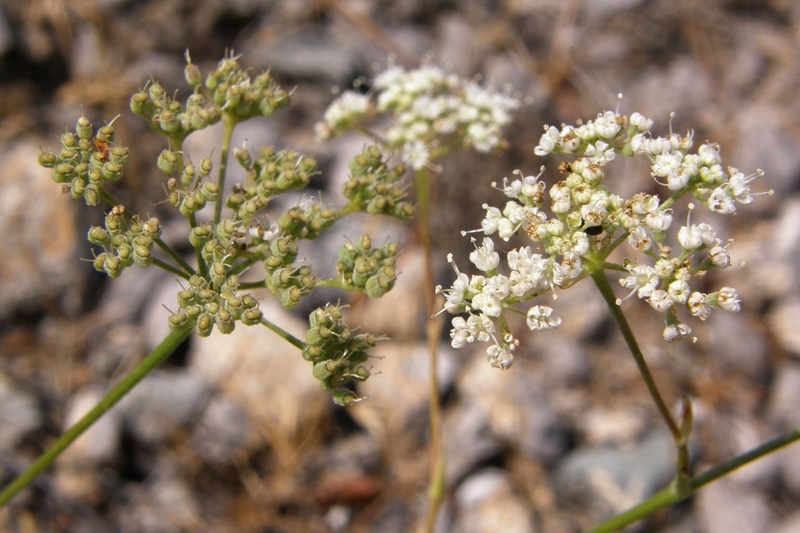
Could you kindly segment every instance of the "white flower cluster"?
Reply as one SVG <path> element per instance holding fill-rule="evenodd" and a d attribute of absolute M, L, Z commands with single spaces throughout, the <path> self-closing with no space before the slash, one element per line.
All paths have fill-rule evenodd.
<path fill-rule="evenodd" d="M 690 218 L 694 205 L 690 203 L 686 224 L 677 230 L 676 249 L 666 243 L 673 219 L 671 206 L 689 193 L 703 203 L 710 211 L 725 215 L 735 213 L 735 203 L 748 204 L 754 199 L 748 185 L 761 171 L 749 177 L 730 167 L 726 173 L 720 163 L 719 145 L 703 144 L 692 154 L 692 133 L 682 136 L 672 133 L 667 137 L 653 137 L 650 133 L 653 121 L 635 113 L 628 117 L 608 110 L 592 121 L 573 126 L 547 127 L 534 153 L 541 156 L 553 152 L 571 155 L 576 159 L 559 165 L 564 178 L 547 190 L 540 176 L 525 176 L 516 170 L 517 177 L 497 188 L 510 198 L 502 209 L 483 204 L 486 214 L 478 231 L 486 235 L 469 258 L 481 274 L 469 277 L 459 270 L 448 255 L 458 278 L 449 289 L 437 288 L 447 298 L 443 311 L 459 315 L 452 320 L 451 341 L 456 349 L 474 341 L 491 342 L 487 352 L 491 366 L 508 369 L 519 341 L 511 333 L 504 313 L 524 313 L 531 331 L 556 328 L 562 323 L 549 306 L 535 305 L 525 311 L 518 308 L 535 297 L 557 288 L 564 289 L 596 271 L 606 269 L 628 272 L 619 283 L 666 316 L 663 336 L 668 342 L 691 335 L 691 328 L 677 318 L 679 308 L 704 321 L 715 308 L 737 313 L 741 305 L 734 288 L 725 287 L 709 295 L 692 289 L 691 281 L 704 278 L 709 270 L 730 266 L 729 242 L 723 242 L 709 224 L 692 224 Z M 638 193 L 627 199 L 610 192 L 604 183 L 605 166 L 619 155 L 648 157 L 653 179 L 666 188 L 666 201 L 655 195 Z M 490 236 L 495 234 L 505 242 L 522 230 L 534 244 L 507 251 L 503 262 Z M 612 251 L 626 241 L 640 257 L 625 259 L 622 265 L 612 265 L 607 260 Z M 544 211 L 549 197 L 549 214 Z"/>
<path fill-rule="evenodd" d="M 371 96 L 346 90 L 326 111 L 323 121 L 316 125 L 316 134 L 323 139 L 332 137 L 365 120 L 386 113 L 391 114 L 394 119 L 385 134 L 386 140 L 391 147 L 399 150 L 405 161 L 416 170 L 428 165 L 431 152 L 442 138 L 454 138 L 480 152 L 489 152 L 501 143 L 501 129 L 510 121 L 510 112 L 519 106 L 519 101 L 507 94 L 499 93 L 463 79 L 438 67 L 426 65 L 417 69 L 407 70 L 399 66 L 391 66 L 375 78 Z"/>

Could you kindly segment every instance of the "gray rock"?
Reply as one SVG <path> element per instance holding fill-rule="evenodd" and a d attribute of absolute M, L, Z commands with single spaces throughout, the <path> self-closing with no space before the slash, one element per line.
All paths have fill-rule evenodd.
<path fill-rule="evenodd" d="M 491 533 L 495 532 L 532 533 L 536 531 L 530 509 L 522 498 L 516 494 L 505 472 L 497 469 L 486 469 L 473 474 L 458 487 L 455 494 L 455 499 L 458 510 L 458 517 L 452 530 L 467 533 Z"/>
<path fill-rule="evenodd" d="M 112 409 L 96 422 L 63 453 L 60 460 L 72 464 L 86 466 L 90 468 L 94 465 L 112 462 L 119 452 L 120 434 L 120 411 Z M 100 402 L 106 393 L 102 388 L 93 386 L 78 392 L 70 398 L 66 408 L 64 426 L 64 432 L 77 422 Z"/>
<path fill-rule="evenodd" d="M 800 330 L 797 326 L 800 321 L 800 297 L 793 297 L 778 303 L 768 316 L 768 323 L 771 329 L 778 341 L 784 349 L 795 357 L 800 359 Z"/>
<path fill-rule="evenodd" d="M 772 533 L 795 533 L 800 530 L 800 512 L 795 511 L 795 512 L 783 520 L 778 524 Z"/>
<path fill-rule="evenodd" d="M 621 447 L 602 446 L 578 448 L 560 462 L 555 473 L 555 487 L 560 497 L 574 505 L 582 505 L 595 515 L 609 517 L 631 507 L 666 486 L 674 475 L 674 443 L 667 433 L 655 432 L 632 445 Z"/>
<path fill-rule="evenodd" d="M 676 56 L 666 68 L 650 68 L 642 71 L 640 76 L 625 93 L 626 101 L 629 96 L 640 112 L 656 121 L 657 132 L 665 127 L 670 113 L 675 112 L 678 117 L 696 116 L 709 102 L 713 94 L 712 88 L 713 82 L 708 73 L 693 58 Z"/>
<path fill-rule="evenodd" d="M 446 413 L 443 425 L 444 446 L 446 461 L 446 478 L 448 487 L 457 483 L 473 470 L 476 466 L 492 458 L 500 455 L 503 451 L 500 439 L 492 433 L 485 411 L 472 405 L 468 402 L 461 402 Z"/>
<path fill-rule="evenodd" d="M 566 443 L 566 429 L 551 403 L 551 399 L 545 392 L 544 380 L 537 378 L 533 368 L 520 356 L 511 369 L 505 372 L 491 367 L 481 357 L 473 359 L 460 382 L 459 389 L 464 398 L 483 412 L 494 434 L 525 456 L 548 463 L 563 454 Z"/>
<path fill-rule="evenodd" d="M 766 533 L 774 531 L 774 515 L 769 502 L 763 494 L 746 485 L 742 485 L 730 479 L 724 478 L 700 490 L 695 500 L 697 508 L 698 519 L 702 526 L 704 533 L 727 533 L 738 531 L 753 533 Z"/>
<path fill-rule="evenodd" d="M 78 262 L 80 256 L 89 257 L 88 246 L 76 225 L 74 215 L 77 203 L 62 194 L 60 186 L 50 179 L 50 170 L 39 167 L 37 161 L 40 150 L 37 141 L 27 140 L 8 145 L 0 151 L 0 187 L 4 193 L 0 197 L 0 249 L 4 250 L 3 260 L 0 264 L 0 278 L 3 282 L 3 289 L 0 293 L 0 319 L 20 308 L 32 311 L 43 302 L 59 302 L 63 312 L 72 313 L 78 311 L 85 277 L 91 269 L 90 263 Z"/>
<path fill-rule="evenodd" d="M 344 85 L 352 79 L 359 68 L 359 59 L 353 50 L 334 41 L 323 38 L 319 32 L 315 31 L 310 33 L 299 32 L 294 34 L 289 34 L 268 46 L 258 42 L 251 48 L 244 50 L 244 54 L 250 63 L 268 66 L 277 76 L 298 79 L 311 79 L 337 85 Z"/>
<path fill-rule="evenodd" d="M 472 76 L 476 69 L 478 43 L 475 38 L 474 29 L 468 25 L 461 14 L 452 14 L 440 17 L 437 29 L 439 36 L 436 42 L 437 47 L 434 51 L 433 56 L 437 62 L 443 65 L 456 74 L 467 77 Z"/>
<path fill-rule="evenodd" d="M 800 427 L 800 411 L 798 407 L 800 403 L 800 363 L 788 361 L 775 368 L 775 378 L 771 390 L 771 396 L 768 408 L 768 415 L 773 424 L 782 430 L 788 430 Z"/>
<path fill-rule="evenodd" d="M 81 436 L 67 448 L 56 463 L 54 479 L 59 492 L 69 497 L 97 504 L 104 499 L 106 490 L 116 481 L 116 472 L 107 466 L 113 464 L 120 452 L 121 432 L 119 411 L 113 409 L 106 413 L 98 420 Z M 65 431 L 98 404 L 106 393 L 99 387 L 91 387 L 78 392 L 69 400 L 66 411 L 64 429 Z"/>
<path fill-rule="evenodd" d="M 788 491 L 796 498 L 800 498 L 800 446 L 797 442 L 771 455 L 770 458 L 774 458 L 778 464 L 777 468 L 779 469 L 781 481 Z"/>
<path fill-rule="evenodd" d="M 792 192 L 796 189 L 798 172 L 800 165 L 799 137 L 786 121 L 784 111 L 772 105 L 745 105 L 735 116 L 737 120 L 735 138 L 738 142 L 738 146 L 729 148 L 728 164 L 738 168 L 747 175 L 760 168 L 767 174 L 752 184 L 755 190 L 775 189 L 776 195 L 772 198 L 761 198 L 747 209 L 752 212 L 770 213 Z"/>
<path fill-rule="evenodd" d="M 236 463 L 237 457 L 245 456 L 258 446 L 263 444 L 263 439 L 258 435 L 246 410 L 227 397 L 219 395 L 214 395 L 206 406 L 194 427 L 191 437 L 191 447 L 201 458 L 213 465 L 224 465 Z"/>
<path fill-rule="evenodd" d="M 35 397 L 25 391 L 21 390 L 4 374 L 0 372 L 0 422 L 0 449 L 8 451 L 12 449 L 28 432 L 38 427 L 41 422 L 41 418 Z"/>
<path fill-rule="evenodd" d="M 264 327 L 238 325 L 233 333 L 224 335 L 215 330 L 210 337 L 195 339 L 190 349 L 189 366 L 191 372 L 244 409 L 263 434 L 269 438 L 279 437 L 281 433 L 291 433 L 306 423 L 315 424 L 331 404 L 330 396 L 323 390 L 312 374 L 312 364 L 303 359 L 299 350 Z M 307 325 L 283 309 L 270 298 L 262 302 L 261 309 L 267 319 L 299 339 L 304 339 Z"/>
<path fill-rule="evenodd" d="M 210 391 L 208 384 L 193 374 L 187 372 L 171 370 L 155 370 L 134 388 L 116 407 L 123 422 L 135 439 L 144 443 L 154 445 L 163 443 L 178 432 L 185 431 L 188 425 L 194 421 L 207 402 Z"/>
<path fill-rule="evenodd" d="M 125 503 L 118 511 L 117 523 L 121 533 L 168 533 L 176 531 L 197 531 L 206 530 L 214 526 L 203 519 L 203 510 L 193 489 L 186 480 L 176 474 L 175 468 L 163 463 L 157 470 L 157 474 L 150 478 L 142 485 L 128 487 Z"/>
<path fill-rule="evenodd" d="M 359 386 L 359 394 L 366 399 L 349 410 L 352 415 L 375 435 L 385 435 L 400 431 L 410 426 L 414 428 L 426 428 L 427 420 L 426 412 L 429 395 L 429 358 L 425 341 L 405 342 L 399 341 L 380 343 L 373 351 L 375 358 L 373 365 L 373 372 L 379 372 Z M 442 346 L 439 351 L 439 383 L 440 393 L 449 388 L 453 381 L 457 370 L 457 361 L 451 348 Z"/>
<path fill-rule="evenodd" d="M 591 365 L 584 345 L 576 340 L 575 336 L 566 334 L 560 329 L 543 335 L 531 335 L 530 339 L 524 341 L 529 344 L 525 351 L 535 355 L 542 368 L 538 371 L 542 375 L 547 376 L 544 385 L 553 392 L 582 384 L 588 379 L 591 371 Z M 569 311 L 563 315 L 570 321 L 575 317 Z M 577 320 L 581 321 L 580 316 L 576 316 Z"/>
<path fill-rule="evenodd" d="M 754 327 L 753 317 L 743 313 L 734 314 L 723 311 L 714 313 L 708 322 L 708 327 L 703 336 L 703 342 L 708 346 L 713 346 L 718 367 L 723 371 L 731 374 L 738 373 L 749 376 L 754 380 L 765 381 L 769 370 L 769 348 L 765 337 L 761 329 Z"/>

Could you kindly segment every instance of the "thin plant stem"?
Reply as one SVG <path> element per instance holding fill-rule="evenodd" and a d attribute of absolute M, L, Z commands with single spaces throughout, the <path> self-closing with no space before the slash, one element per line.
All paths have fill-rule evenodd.
<path fill-rule="evenodd" d="M 682 435 L 677 423 L 670 412 L 658 389 L 641 350 L 630 326 L 620 307 L 616 302 L 617 298 L 613 291 L 607 276 L 604 270 L 598 269 L 591 273 L 592 279 L 608 305 L 612 315 L 620 330 L 636 363 L 640 373 L 650 394 L 675 441 L 681 441 Z"/>
<path fill-rule="evenodd" d="M 223 135 L 220 157 L 220 163 L 218 175 L 219 195 L 215 204 L 214 215 L 214 226 L 220 223 L 224 197 L 225 185 L 229 153 L 232 136 L 236 123 L 236 119 L 231 115 L 227 113 L 222 113 Z"/>
<path fill-rule="evenodd" d="M 426 522 L 426 531 L 430 533 L 434 532 L 437 516 L 443 500 L 445 488 L 444 473 L 444 460 L 442 446 L 441 412 L 439 400 L 438 377 L 438 341 L 442 326 L 433 320 L 435 310 L 434 274 L 430 228 L 430 174 L 427 168 L 423 168 L 416 173 L 416 184 L 418 208 L 417 228 L 424 255 L 424 288 L 427 317 L 426 333 L 429 357 L 429 413 L 430 433 L 431 477 L 428 493 L 429 506 Z"/>
<path fill-rule="evenodd" d="M 681 495 L 672 484 L 641 503 L 592 529 L 589 533 L 610 533 L 632 524 L 651 515 L 661 509 L 680 502 L 701 488 L 731 473 L 737 469 L 777 451 L 781 448 L 800 440 L 800 428 L 780 436 L 757 447 L 752 450 L 689 479 L 689 492 Z"/>
<path fill-rule="evenodd" d="M 306 344 L 302 341 L 285 330 L 265 318 L 261 318 L 261 324 L 269 329 L 275 333 L 283 339 L 297 348 L 302 351 Z"/>
<path fill-rule="evenodd" d="M 688 446 L 691 430 L 692 410 L 690 401 L 687 397 L 683 397 L 683 410 L 680 427 L 671 414 L 659 391 L 642 352 L 627 320 L 619 305 L 605 271 L 601 268 L 593 271 L 591 276 L 606 302 L 626 342 L 653 401 L 672 434 L 677 451 L 676 462 L 676 474 L 674 488 L 681 497 L 691 493 L 689 482 L 691 472 L 690 457 Z"/>
<path fill-rule="evenodd" d="M 184 279 L 189 280 L 191 276 L 190 274 L 170 264 L 156 258 L 154 258 L 152 264 L 157 267 L 162 269 Z"/>
<path fill-rule="evenodd" d="M 0 493 L 0 507 L 7 505 L 12 498 L 29 485 L 54 462 L 59 455 L 65 450 L 103 415 L 109 410 L 146 376 L 176 350 L 192 330 L 188 328 L 170 333 L 144 360 L 105 395 L 96 406 L 71 427 L 45 452 L 25 471 L 21 474 Z"/>

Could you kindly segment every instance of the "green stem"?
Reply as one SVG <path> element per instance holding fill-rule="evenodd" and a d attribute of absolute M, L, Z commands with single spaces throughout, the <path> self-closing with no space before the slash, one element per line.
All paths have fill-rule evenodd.
<path fill-rule="evenodd" d="M 114 387 L 107 394 L 94 408 L 70 428 L 44 453 L 24 472 L 20 475 L 0 493 L 0 507 L 7 505 L 13 497 L 30 484 L 54 462 L 56 458 L 103 415 L 108 411 L 137 384 L 172 353 L 188 336 L 191 330 L 187 329 L 170 333 L 146 358 L 143 362 L 126 376 Z"/>
<path fill-rule="evenodd" d="M 699 475 L 689 479 L 689 493 L 680 495 L 673 485 L 662 490 L 636 506 L 595 527 L 588 533 L 610 533 L 621 529 L 651 515 L 661 509 L 680 502 L 702 487 L 711 483 L 729 474 L 740 467 L 757 460 L 795 442 L 800 441 L 800 429 L 796 429 L 763 444 L 754 449 L 720 465 L 712 468 Z"/>
<path fill-rule="evenodd" d="M 603 269 L 599 269 L 592 272 L 592 279 L 608 305 L 612 315 L 620 330 L 636 363 L 640 373 L 652 398 L 669 429 L 676 443 L 682 441 L 682 434 L 676 422 L 672 416 L 661 395 L 631 328 L 625 316 L 620 307 L 616 302 L 617 298 Z"/>
<path fill-rule="evenodd" d="M 160 238 L 156 238 L 154 242 L 158 247 L 178 264 L 185 274 L 189 276 L 193 275 L 196 273 L 193 267 L 186 262 L 174 249 Z M 188 277 L 183 275 L 180 277 Z"/>
<path fill-rule="evenodd" d="M 233 132 L 236 124 L 236 118 L 227 113 L 223 113 L 222 117 L 223 129 L 223 135 L 218 176 L 219 194 L 215 204 L 214 217 L 214 226 L 220 223 L 224 197 L 225 185 L 230 146 Z"/>
<path fill-rule="evenodd" d="M 176 267 L 154 257 L 152 264 L 162 269 L 186 280 L 190 279 L 191 275 L 184 271 Z"/>
<path fill-rule="evenodd" d="M 267 287 L 266 279 L 258 281 L 250 282 L 240 282 L 238 286 L 239 290 L 244 290 L 261 289 Z"/>
<path fill-rule="evenodd" d="M 301 350 L 305 347 L 306 343 L 291 334 L 275 324 L 263 317 L 260 323 L 294 346 L 300 350 Z"/>

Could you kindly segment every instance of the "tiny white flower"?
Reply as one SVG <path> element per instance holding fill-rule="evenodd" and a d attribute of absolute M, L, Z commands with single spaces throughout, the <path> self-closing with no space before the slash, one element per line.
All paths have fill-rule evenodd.
<path fill-rule="evenodd" d="M 652 246 L 652 241 L 643 227 L 639 226 L 632 229 L 631 230 L 628 237 L 628 244 L 635 249 L 641 252 L 647 252 Z"/>
<path fill-rule="evenodd" d="M 711 312 L 708 295 L 698 292 L 694 292 L 690 296 L 687 302 L 687 306 L 691 314 L 704 322 L 709 316 Z"/>
<path fill-rule="evenodd" d="M 704 246 L 712 246 L 716 241 L 716 236 L 712 227 L 706 223 L 702 223 L 697 225 L 683 226 L 679 231 L 678 236 L 678 240 L 684 250 L 690 251 L 699 249 Z"/>
<path fill-rule="evenodd" d="M 718 144 L 710 144 L 704 143 L 698 147 L 697 154 L 699 157 L 702 164 L 708 168 L 721 163 L 720 148 Z"/>
<path fill-rule="evenodd" d="M 663 331 L 663 335 L 664 339 L 668 342 L 672 342 L 692 334 L 692 329 L 687 324 L 681 323 L 676 324 L 668 324 Z"/>
<path fill-rule="evenodd" d="M 552 152 L 559 143 L 560 141 L 559 130 L 553 126 L 547 126 L 545 132 L 540 139 L 539 143 L 534 149 L 534 153 L 539 156 L 544 156 Z"/>
<path fill-rule="evenodd" d="M 630 115 L 629 119 L 629 123 L 638 130 L 643 132 L 651 129 L 653 125 L 653 120 L 645 117 L 641 113 L 635 112 Z"/>
<path fill-rule="evenodd" d="M 719 241 L 718 244 L 709 249 L 708 254 L 712 262 L 716 267 L 721 268 L 727 268 L 730 264 L 730 257 L 728 254 L 728 246 L 721 246 L 721 241 Z"/>
<path fill-rule="evenodd" d="M 494 249 L 494 244 L 490 237 L 484 237 L 484 238 L 480 247 L 476 247 L 469 257 L 470 261 L 480 270 L 485 272 L 493 270 L 498 267 L 500 260 L 500 256 Z"/>
<path fill-rule="evenodd" d="M 725 215 L 735 214 L 736 208 L 733 198 L 725 187 L 721 186 L 714 189 L 705 202 L 709 210 Z"/>
<path fill-rule="evenodd" d="M 740 300 L 735 289 L 730 287 L 724 287 L 716 294 L 716 305 L 723 310 L 734 313 L 739 312 L 741 308 Z"/>
<path fill-rule="evenodd" d="M 640 265 L 632 264 L 627 266 L 627 269 L 631 275 L 627 277 L 620 279 L 620 284 L 624 287 L 632 290 L 632 292 L 638 292 L 639 298 L 647 298 L 656 288 L 660 280 L 655 269 L 647 265 Z"/>
<path fill-rule="evenodd" d="M 691 289 L 687 281 L 683 280 L 674 280 L 668 287 L 668 292 L 674 302 L 682 304 L 686 303 L 690 294 Z"/>
<path fill-rule="evenodd" d="M 527 325 L 532 331 L 541 330 L 554 329 L 560 326 L 562 318 L 552 315 L 554 310 L 547 306 L 537 305 L 530 308 L 527 313 Z"/>
<path fill-rule="evenodd" d="M 683 168 L 679 168 L 674 171 L 669 173 L 667 177 L 667 189 L 674 191 L 678 191 L 682 189 L 687 186 L 690 180 L 691 176 L 686 173 Z"/>
<path fill-rule="evenodd" d="M 402 159 L 407 163 L 415 170 L 419 170 L 425 167 L 430 166 L 428 146 L 424 142 L 417 140 L 403 146 L 403 150 Z"/>
<path fill-rule="evenodd" d="M 486 350 L 487 356 L 487 360 L 493 368 L 498 368 L 502 370 L 507 370 L 513 363 L 513 351 L 516 346 L 513 344 L 507 345 L 493 344 Z"/>
<path fill-rule="evenodd" d="M 652 231 L 667 231 L 670 226 L 673 219 L 672 214 L 670 210 L 665 210 L 663 211 L 657 211 L 649 212 L 645 217 L 644 222 Z"/>
<path fill-rule="evenodd" d="M 652 292 L 646 301 L 657 311 L 660 312 L 666 312 L 675 304 L 670 294 L 666 291 L 660 289 Z"/>

